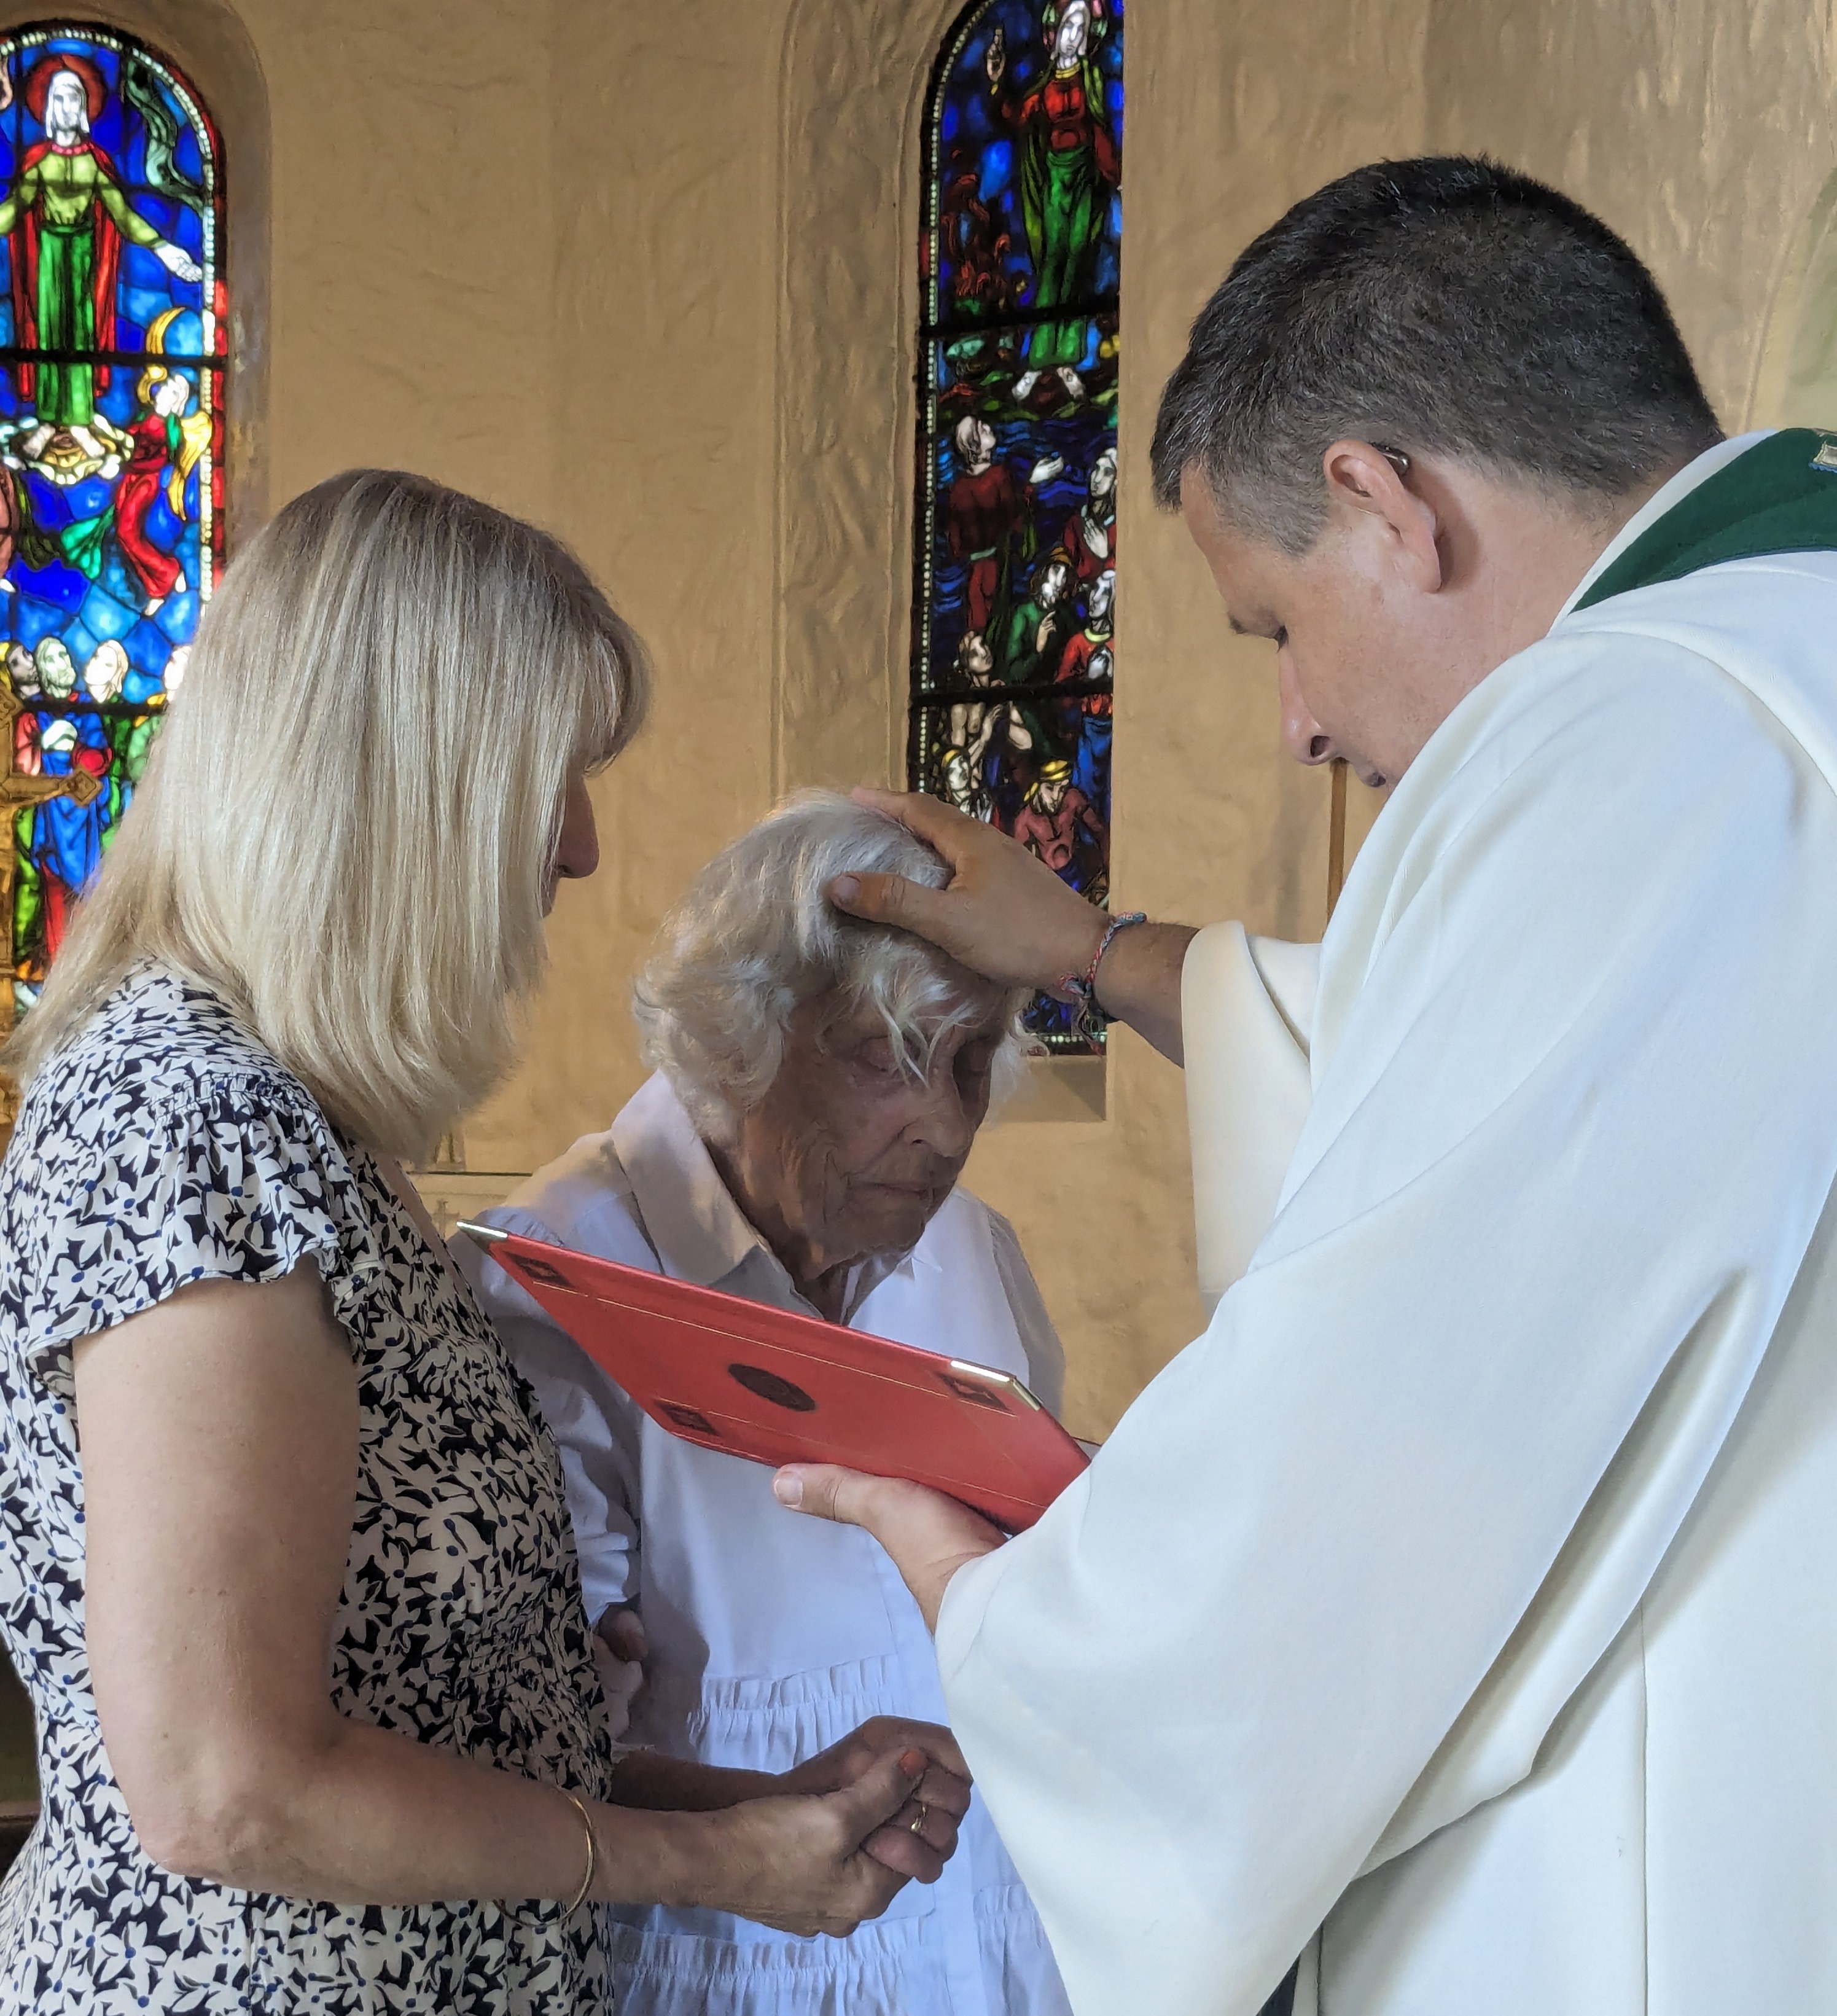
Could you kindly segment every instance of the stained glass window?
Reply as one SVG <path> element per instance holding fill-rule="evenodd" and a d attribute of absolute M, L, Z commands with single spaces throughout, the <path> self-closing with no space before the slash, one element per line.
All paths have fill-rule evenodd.
<path fill-rule="evenodd" d="M 227 354 L 221 150 L 208 112 L 178 70 L 132 38 L 95 27 L 52 24 L 0 34 L 0 228 L 8 271 L 0 292 L 0 932 L 9 970 L 0 999 L 0 1033 L 30 1006 L 140 778 L 167 697 L 182 678 L 197 616 L 221 567 L 223 403 Z"/>
<path fill-rule="evenodd" d="M 909 783 L 1014 834 L 1095 903 L 1108 900 L 1116 513 L 1123 14 L 1122 0 L 981 0 L 958 20 L 940 56 L 926 110 L 916 563 Z M 1027 1021 L 1049 1049 L 1088 1050 L 1065 1007 L 1041 998 Z"/>

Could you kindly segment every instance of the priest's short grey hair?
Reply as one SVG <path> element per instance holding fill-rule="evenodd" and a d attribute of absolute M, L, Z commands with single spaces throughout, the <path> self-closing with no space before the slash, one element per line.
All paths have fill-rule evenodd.
<path fill-rule="evenodd" d="M 665 1074 L 706 1139 L 729 1140 L 740 1115 L 764 1097 L 779 1070 L 789 1019 L 802 1004 L 821 999 L 834 1021 L 870 1003 L 884 1023 L 897 1056 L 917 1082 L 929 1075 L 935 1046 L 946 1033 L 962 1028 L 1001 1035 L 991 1072 L 996 1100 L 1017 1083 L 1028 1045 L 1019 1021 L 1029 995 L 980 978 L 911 934 L 849 917 L 831 907 L 825 892 L 836 877 L 853 872 L 892 873 L 933 888 L 948 881 L 947 866 L 926 844 L 893 818 L 833 791 L 810 790 L 794 795 L 706 864 L 664 920 L 633 993 L 645 1060 Z"/>
<path fill-rule="evenodd" d="M 137 963 L 156 961 L 214 991 L 349 1135 L 391 1154 L 417 1156 L 498 1079 L 512 1057 L 519 1006 L 545 967 L 544 901 L 570 774 L 609 763 L 636 732 L 645 709 L 648 673 L 642 646 L 576 560 L 552 536 L 474 499 L 415 475 L 371 469 L 334 477 L 292 501 L 238 553 L 201 620 L 189 665 L 142 780 L 42 992 L 11 1044 L 7 1060 L 28 1076 L 45 1067 Z"/>
<path fill-rule="evenodd" d="M 1176 509 L 1188 472 L 1199 476 L 1227 521 L 1294 556 L 1310 549 L 1326 516 L 1322 459 L 1334 441 L 1349 437 L 1392 451 L 1468 459 L 1584 509 L 1625 498 L 1720 440 L 1717 421 L 1659 287 L 1632 250 L 1602 221 L 1557 191 L 1484 158 L 1446 157 L 1379 164 L 1351 171 L 1299 203 L 1247 247 L 1193 325 L 1187 353 L 1165 387 L 1151 453 L 1156 500 Z"/>

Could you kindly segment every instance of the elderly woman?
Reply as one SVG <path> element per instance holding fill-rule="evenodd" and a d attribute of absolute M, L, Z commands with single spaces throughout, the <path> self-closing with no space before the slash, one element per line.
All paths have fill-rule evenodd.
<path fill-rule="evenodd" d="M 635 993 L 645 1053 L 657 1070 L 605 1132 L 586 1137 L 488 1216 L 508 1229 L 1018 1373 L 1051 1405 L 1061 1388 L 1061 1351 L 1012 1230 L 958 1182 L 994 1089 L 1019 1067 L 1018 995 L 978 980 L 913 938 L 839 917 L 822 892 L 842 873 L 876 869 L 941 884 L 942 862 L 895 821 L 829 794 L 811 794 L 782 808 L 708 865 L 668 920 Z M 667 1754 L 769 1771 L 823 1745 L 865 1715 L 935 1713 L 942 1694 L 923 1620 L 878 1546 L 859 1532 L 790 1517 L 774 1503 L 768 1471 L 670 1438 L 646 1419 L 494 1264 L 473 1252 L 466 1260 L 561 1444 L 589 1610 L 615 1647 L 637 1649 L 628 1605 L 640 1611 L 652 1654 L 632 1732 Z M 616 1912 L 613 1969 L 623 2016 L 1059 2016 L 1066 2007 L 1049 1949 L 1016 1874 L 980 1805 L 944 1877 L 842 1946 L 774 1935 L 719 1910 L 657 1908 Z"/>
<path fill-rule="evenodd" d="M 923 1756 L 955 1757 L 944 1731 L 880 1723 L 777 1778 L 611 1752 L 555 1451 L 495 1335 L 446 1261 L 397 1158 L 425 1147 L 505 1066 L 518 999 L 535 983 L 557 880 L 592 873 L 598 856 L 585 773 L 620 753 L 642 713 L 642 661 L 633 637 L 570 555 L 536 530 L 419 478 L 368 470 L 297 499 L 239 556 L 202 623 L 189 675 L 95 888 L 11 1054 L 29 1083 L 0 1187 L 0 1618 L 37 1710 L 42 1817 L 0 1891 L 0 2012 L 574 2016 L 604 1999 L 600 1905 L 671 1903 L 844 1932 L 914 1876 L 934 1879 L 968 1792 Z"/>

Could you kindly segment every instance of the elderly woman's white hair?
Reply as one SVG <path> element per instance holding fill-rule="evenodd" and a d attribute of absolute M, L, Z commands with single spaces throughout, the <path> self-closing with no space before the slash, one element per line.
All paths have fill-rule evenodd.
<path fill-rule="evenodd" d="M 927 1075 L 935 1046 L 947 1031 L 965 1027 L 1002 1035 L 991 1071 L 996 1101 L 1017 1082 L 1028 1044 L 1019 1023 L 1028 994 L 976 977 L 911 934 L 848 917 L 832 908 L 825 891 L 837 876 L 855 872 L 890 873 L 935 888 L 948 881 L 948 868 L 929 847 L 893 819 L 832 791 L 809 790 L 794 795 L 709 862 L 663 923 L 652 956 L 633 988 L 645 1061 L 663 1071 L 706 1139 L 729 1139 L 739 1117 L 766 1094 L 780 1067 L 787 1024 L 800 1005 L 819 997 L 833 998 L 836 1019 L 870 1003 L 883 1019 L 897 1055 L 916 1078 Z"/>

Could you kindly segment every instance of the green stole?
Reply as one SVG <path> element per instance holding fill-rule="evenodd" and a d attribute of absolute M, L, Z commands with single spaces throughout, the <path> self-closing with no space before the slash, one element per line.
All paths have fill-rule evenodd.
<path fill-rule="evenodd" d="M 1727 463 L 1655 521 L 1610 564 L 1573 606 L 1577 612 L 1632 589 L 1679 579 L 1724 562 L 1793 553 L 1837 550 L 1837 435 L 1803 427 L 1775 432 Z"/>

